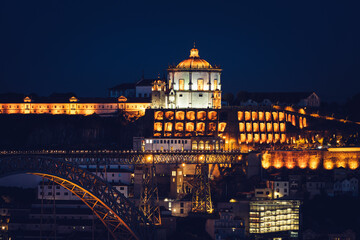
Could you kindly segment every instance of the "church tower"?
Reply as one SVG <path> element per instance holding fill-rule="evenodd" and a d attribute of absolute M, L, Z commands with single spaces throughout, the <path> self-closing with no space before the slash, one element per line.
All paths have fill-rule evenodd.
<path fill-rule="evenodd" d="M 216 66 L 213 66 L 205 60 L 200 58 L 198 49 L 194 48 L 190 50 L 190 54 L 189 58 L 181 62 L 175 67 L 168 67 L 168 76 L 167 89 L 169 90 L 167 94 L 166 108 L 212 108 L 217 109 L 221 108 L 221 80 L 220 78 L 222 69 Z"/>

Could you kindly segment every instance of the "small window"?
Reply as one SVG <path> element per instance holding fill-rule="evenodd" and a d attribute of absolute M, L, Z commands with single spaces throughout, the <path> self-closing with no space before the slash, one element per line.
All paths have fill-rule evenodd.
<path fill-rule="evenodd" d="M 199 97 L 203 97 L 203 94 L 199 94 Z"/>
<path fill-rule="evenodd" d="M 180 94 L 179 97 L 182 97 L 184 95 Z"/>

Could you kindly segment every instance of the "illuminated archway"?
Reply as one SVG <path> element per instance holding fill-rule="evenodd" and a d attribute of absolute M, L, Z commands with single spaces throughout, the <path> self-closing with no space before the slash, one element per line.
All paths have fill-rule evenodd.
<path fill-rule="evenodd" d="M 151 239 L 151 226 L 148 221 L 130 201 L 122 194 L 101 178 L 71 163 L 58 159 L 54 159 L 39 157 L 9 157 L 0 159 L 0 177 L 25 173 L 40 176 L 56 183 L 69 190 L 84 202 L 104 224 L 115 239 Z"/>

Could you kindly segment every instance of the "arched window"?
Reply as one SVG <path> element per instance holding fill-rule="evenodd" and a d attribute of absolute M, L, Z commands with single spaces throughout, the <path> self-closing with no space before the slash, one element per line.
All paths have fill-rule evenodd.
<path fill-rule="evenodd" d="M 184 79 L 180 79 L 179 82 L 179 90 L 184 90 Z"/>
<path fill-rule="evenodd" d="M 204 80 L 202 79 L 198 79 L 197 83 L 198 87 L 198 91 L 203 91 L 204 89 Z"/>

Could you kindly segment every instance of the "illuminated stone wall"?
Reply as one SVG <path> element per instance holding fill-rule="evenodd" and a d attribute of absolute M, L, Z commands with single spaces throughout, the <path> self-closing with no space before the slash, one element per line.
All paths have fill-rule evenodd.
<path fill-rule="evenodd" d="M 167 110 L 153 110 L 154 118 L 154 130 L 153 136 L 158 137 L 183 137 L 206 136 L 218 136 L 219 133 L 224 132 L 226 124 L 225 122 L 220 122 L 218 116 L 218 112 L 213 110 L 207 109 L 202 110 L 190 109 L 171 109 Z"/>
<path fill-rule="evenodd" d="M 286 134 L 286 124 L 289 123 L 296 127 L 300 129 L 307 127 L 307 122 L 305 116 L 300 116 L 287 111 L 280 111 L 275 109 L 263 110 L 252 110 L 248 110 L 238 111 L 238 115 L 239 133 L 240 133 L 239 140 L 239 144 L 246 144 L 253 143 L 260 144 L 281 143 L 285 143 L 289 141 Z"/>
<path fill-rule="evenodd" d="M 81 115 L 89 115 L 96 114 L 100 115 L 107 114 L 115 114 L 121 110 L 126 112 L 130 114 L 140 115 L 141 116 L 145 114 L 145 110 L 150 107 L 150 103 L 137 103 L 125 102 L 121 101 L 116 103 L 89 103 L 73 102 L 71 101 L 67 103 L 37 103 L 26 100 L 25 102 L 21 103 L 0 103 L 0 114 L 52 114 Z"/>
<path fill-rule="evenodd" d="M 360 150 L 349 151 L 345 149 L 342 151 L 333 151 L 332 152 L 330 148 L 328 151 L 324 150 L 315 150 L 293 151 L 272 151 L 264 153 L 262 157 L 262 167 L 266 169 L 272 168 L 279 169 L 283 168 L 292 169 L 297 168 L 304 169 L 308 168 L 313 170 L 320 169 L 331 170 L 335 168 L 347 168 L 353 170 L 357 169 L 359 166 Z"/>

